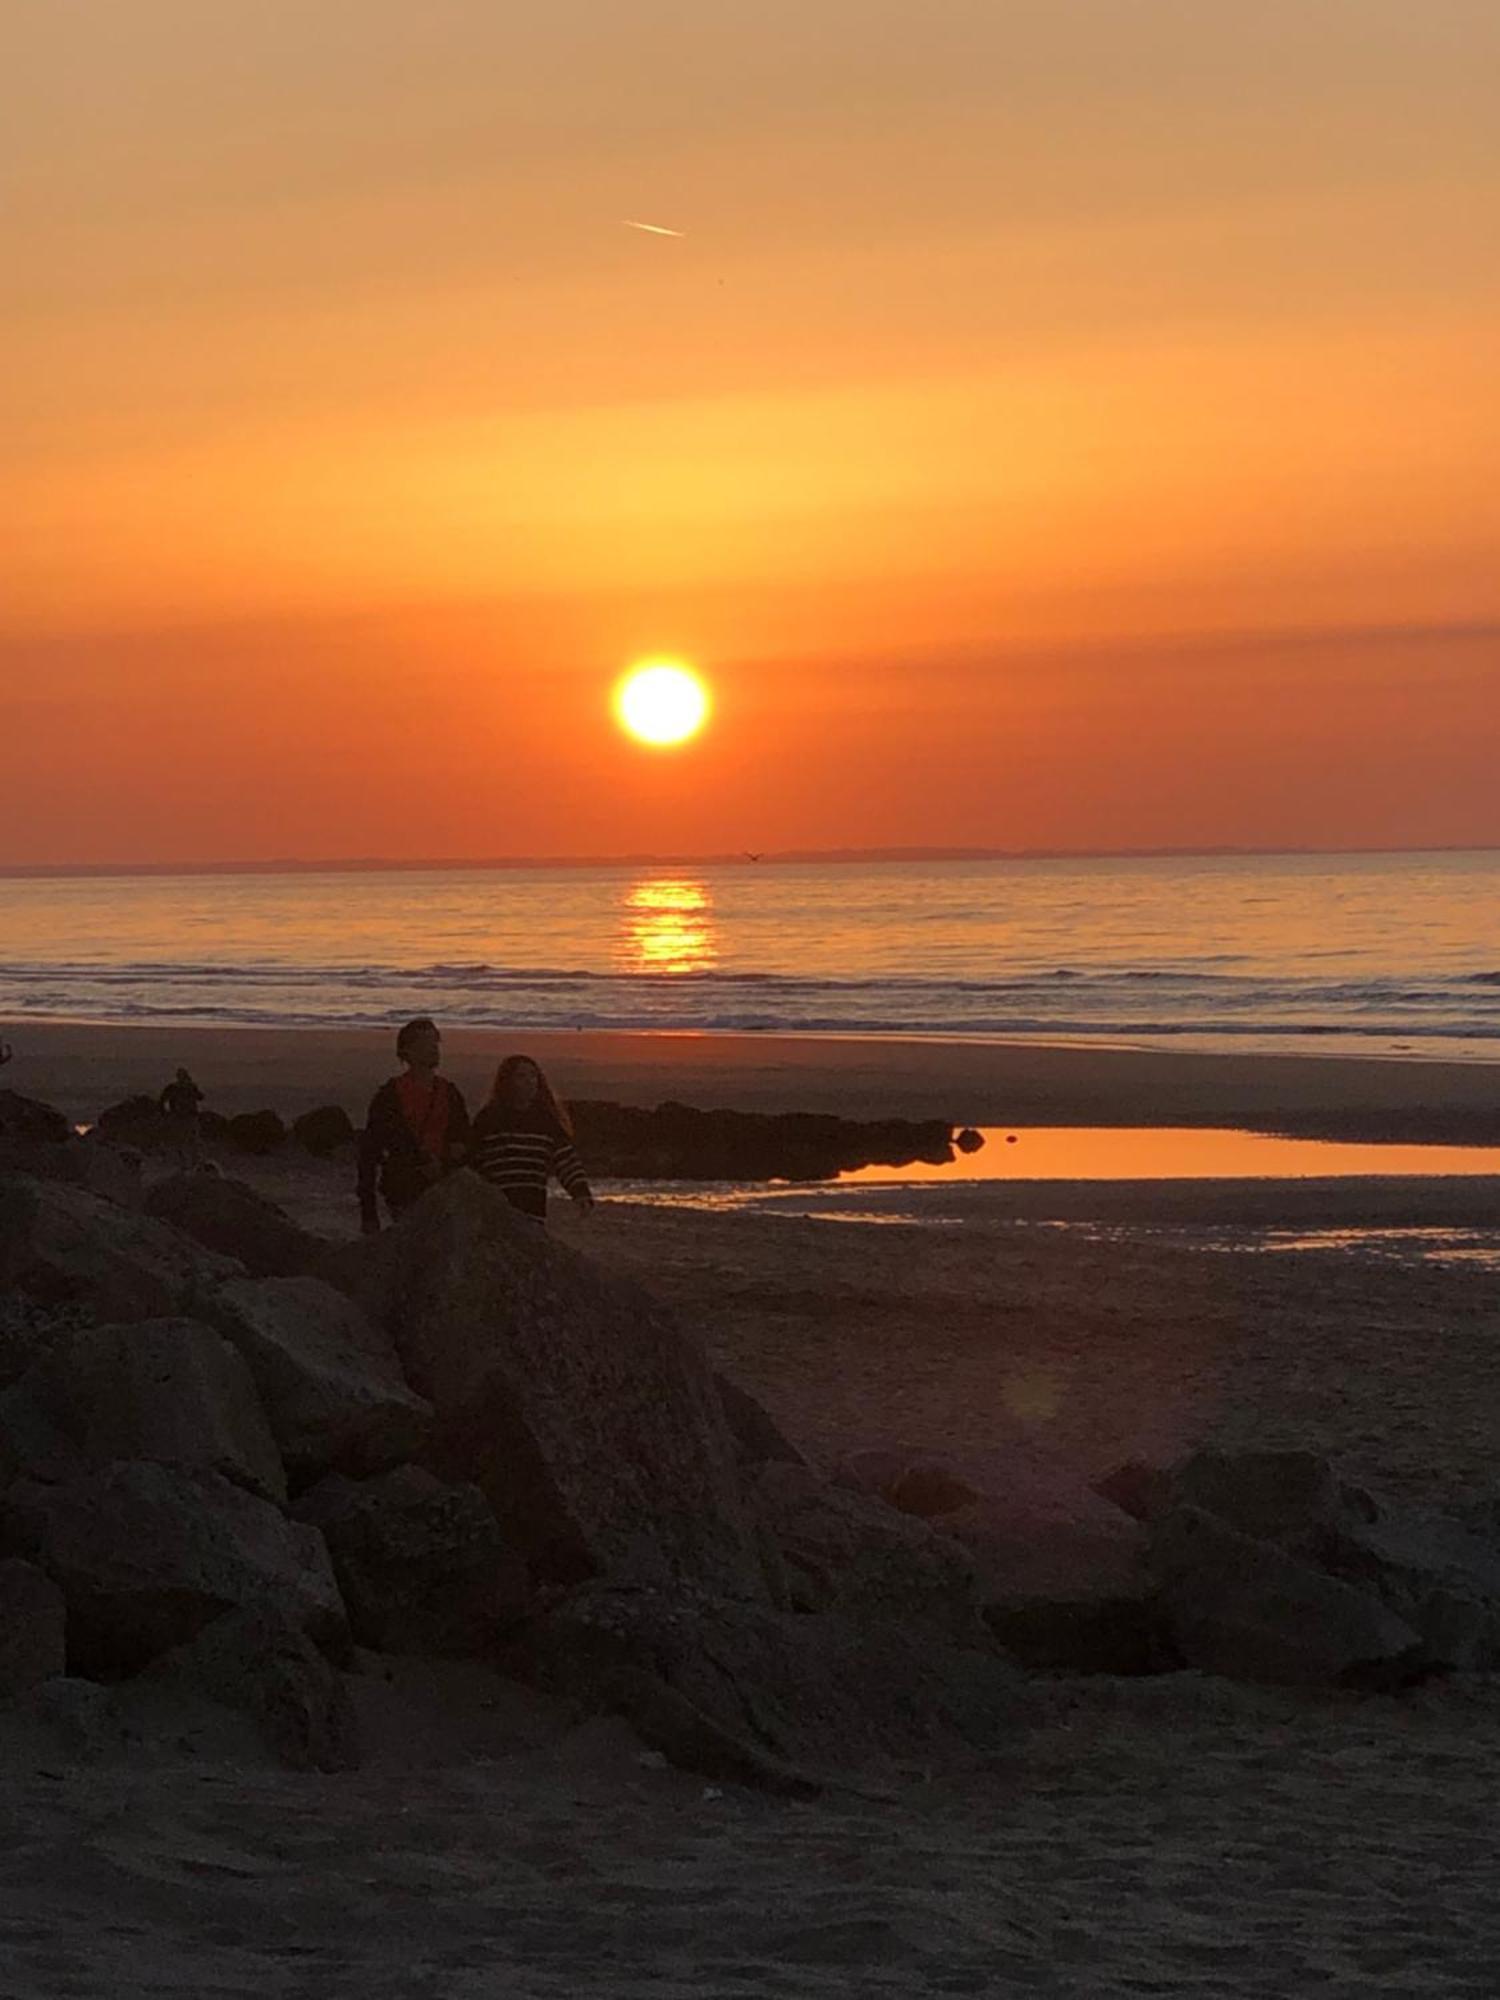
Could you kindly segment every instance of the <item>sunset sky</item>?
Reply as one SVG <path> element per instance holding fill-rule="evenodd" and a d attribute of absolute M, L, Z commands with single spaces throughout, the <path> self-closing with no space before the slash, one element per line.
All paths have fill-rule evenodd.
<path fill-rule="evenodd" d="M 0 864 L 600 853 L 915 844 L 1074 847 L 1500 843 L 1500 364 L 1499 5 L 1487 0 L 621 0 L 52 0 L 16 11 L 6 33 L 7 325 L 0 516 Z M 695 661 L 715 690 L 712 726 L 670 753 L 628 743 L 610 717 L 610 688 L 632 658 L 659 653 Z"/>

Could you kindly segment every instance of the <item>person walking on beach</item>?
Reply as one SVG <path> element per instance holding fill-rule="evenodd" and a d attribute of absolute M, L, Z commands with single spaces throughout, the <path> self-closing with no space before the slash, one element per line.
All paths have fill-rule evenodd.
<path fill-rule="evenodd" d="M 441 1038 L 435 1023 L 425 1016 L 407 1022 L 397 1036 L 396 1051 L 404 1072 L 381 1086 L 370 1103 L 358 1154 L 358 1196 L 364 1234 L 378 1234 L 380 1224 L 377 1190 L 392 1216 L 398 1216 L 461 1159 L 471 1134 L 466 1102 L 457 1087 L 438 1073 L 441 1060 Z"/>
<path fill-rule="evenodd" d="M 501 1189 L 515 1208 L 540 1220 L 546 1220 L 548 1179 L 555 1176 L 573 1201 L 586 1213 L 593 1207 L 593 1195 L 573 1142 L 572 1127 L 565 1106 L 558 1101 L 539 1066 L 526 1055 L 511 1055 L 499 1064 L 490 1098 L 474 1120 L 470 1165 L 484 1178 Z"/>
<path fill-rule="evenodd" d="M 176 1156 L 179 1171 L 195 1172 L 201 1162 L 200 1108 L 205 1095 L 185 1067 L 179 1066 L 174 1077 L 159 1094 L 158 1107 L 166 1123 L 168 1147 Z"/>

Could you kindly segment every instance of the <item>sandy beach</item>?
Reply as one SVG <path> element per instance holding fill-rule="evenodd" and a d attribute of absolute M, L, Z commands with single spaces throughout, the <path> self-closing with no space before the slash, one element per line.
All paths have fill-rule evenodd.
<path fill-rule="evenodd" d="M 980 1769 L 883 1768 L 847 1789 L 796 1805 L 669 1770 L 618 1722 L 588 1721 L 485 1670 L 368 1658 L 351 1681 L 371 1749 L 358 1774 L 283 1773 L 216 1715 L 161 1714 L 141 1683 L 7 1716 L 0 1922 L 5 1991 L 20 2000 L 91 1994 L 422 1995 L 801 1996 L 926 1993 L 1216 1996 L 1489 1994 L 1500 1947 L 1488 1849 L 1500 1772 L 1500 1683 L 1477 1675 L 1384 1697 L 1253 1689 L 1186 1673 L 1136 1681 L 1034 1676 L 1018 1698 L 1013 1746 Z M 1088 1480 L 1133 1456 L 1164 1464 L 1197 1444 L 1307 1446 L 1385 1492 L 1442 1501 L 1493 1488 L 1500 1451 L 1500 1320 L 1493 1269 L 1472 1260 L 1267 1249 L 1265 1230 L 1412 1220 L 1493 1226 L 1496 1188 L 1393 1180 L 1343 1184 L 1003 1189 L 937 1227 L 605 1200 L 588 1219 L 559 1204 L 557 1234 L 662 1292 L 819 1464 L 882 1441 L 942 1448 L 988 1464 L 1035 1522 L 1038 1572 L 1057 1559 L 1048 1531 Z M 1500 1102 L 1500 1074 L 1401 1064 L 1232 1063 L 1118 1053 L 661 1037 L 575 1037 L 543 1051 L 574 1093 L 991 1116 L 1029 1089 L 1053 1120 L 1270 1114 L 1452 1117 Z M 226 1108 L 335 1099 L 384 1069 L 380 1038 L 30 1029 L 14 1082 L 82 1112 L 187 1060 Z M 285 1155 L 242 1170 L 312 1227 L 343 1235 L 355 1226 L 348 1165 Z M 477 1078 L 492 1047 L 455 1036 L 454 1073 Z"/>
<path fill-rule="evenodd" d="M 1017 1042 L 664 1032 L 507 1033 L 459 1029 L 445 1036 L 445 1067 L 471 1098 L 483 1096 L 498 1058 L 519 1045 L 534 1053 L 566 1096 L 650 1104 L 672 1099 L 703 1107 L 831 1112 L 851 1117 L 933 1117 L 971 1124 L 1240 1126 L 1258 1130 L 1419 1143 L 1500 1142 L 1500 1064 L 1206 1053 Z M 213 1107 L 230 1114 L 270 1105 L 289 1117 L 319 1104 L 341 1102 L 358 1120 L 373 1088 L 395 1067 L 389 1032 L 27 1022 L 7 1032 L 17 1052 L 6 1081 L 84 1121 L 128 1093 L 159 1090 L 179 1062 L 193 1070 Z"/>

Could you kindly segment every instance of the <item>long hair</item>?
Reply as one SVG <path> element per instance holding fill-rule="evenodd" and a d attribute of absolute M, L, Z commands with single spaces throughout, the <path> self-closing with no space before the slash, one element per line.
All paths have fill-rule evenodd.
<path fill-rule="evenodd" d="M 551 1124 L 566 1138 L 573 1137 L 573 1125 L 565 1103 L 555 1095 L 543 1071 L 533 1058 L 523 1054 L 514 1054 L 503 1059 L 497 1069 L 489 1100 L 490 1105 L 504 1107 L 509 1080 L 522 1068 L 530 1068 L 538 1079 L 538 1090 L 532 1109 Z"/>

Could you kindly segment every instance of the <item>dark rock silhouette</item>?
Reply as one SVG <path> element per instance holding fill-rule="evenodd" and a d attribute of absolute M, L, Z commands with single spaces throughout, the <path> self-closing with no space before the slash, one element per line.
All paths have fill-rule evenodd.
<path fill-rule="evenodd" d="M 81 1328 L 56 1335 L 18 1382 L 3 1393 L 4 1429 L 18 1453 L 20 1474 L 55 1479 L 53 1468 L 75 1465 L 82 1474 L 124 1459 L 212 1471 L 264 1498 L 281 1501 L 287 1496 L 284 1470 L 250 1372 L 234 1349 L 209 1327 L 188 1319 L 157 1319 L 122 1325 Z"/>
<path fill-rule="evenodd" d="M 431 1437 L 432 1407 L 406 1385 L 393 1345 L 344 1294 L 311 1277 L 231 1279 L 217 1288 L 201 1307 L 205 1318 L 243 1357 L 258 1391 L 294 1491 L 334 1471 L 360 1478 L 390 1469 L 422 1454 Z"/>
<path fill-rule="evenodd" d="M 311 1275 L 321 1268 L 330 1248 L 325 1241 L 298 1227 L 282 1209 L 239 1180 L 215 1174 L 183 1173 L 162 1180 L 150 1189 L 145 1202 L 147 1213 L 166 1222 L 206 1248 L 234 1258 L 255 1278 Z"/>
<path fill-rule="evenodd" d="M 750 1491 L 784 1559 L 793 1608 L 803 1611 L 836 1611 L 855 1621 L 908 1624 L 959 1645 L 982 1646 L 985 1642 L 977 1568 L 966 1550 L 921 1522 L 879 1502 L 829 1484 L 805 1467 L 769 1461 L 754 1472 Z"/>
<path fill-rule="evenodd" d="M 945 1164 L 953 1159 L 952 1125 L 945 1121 L 854 1121 L 826 1115 L 794 1112 L 771 1114 L 696 1109 L 669 1101 L 652 1109 L 582 1099 L 571 1104 L 580 1149 L 592 1173 L 600 1177 L 656 1179 L 819 1180 L 867 1165 Z"/>
<path fill-rule="evenodd" d="M 513 1659 L 516 1668 L 592 1707 L 625 1715 L 643 1738 L 673 1762 L 714 1777 L 798 1796 L 874 1758 L 993 1755 L 1013 1740 L 1025 1697 L 1022 1677 L 991 1650 L 956 1648 L 927 1633 L 830 1614 L 805 1615 L 688 1592 L 624 1590 L 602 1581 L 583 1586 L 533 1622 Z"/>
<path fill-rule="evenodd" d="M 204 1695 L 251 1718 L 269 1749 L 290 1769 L 336 1772 L 357 1768 L 360 1756 L 359 1727 L 353 1703 L 342 1675 L 292 1619 L 270 1606 L 258 1604 L 223 1612 L 183 1646 L 159 1658 L 148 1671 L 151 1681 Z"/>
<path fill-rule="evenodd" d="M 263 1156 L 279 1150 L 286 1142 L 287 1129 L 279 1114 L 272 1108 L 232 1115 L 227 1122 L 226 1138 L 231 1148 L 249 1155 Z"/>
<path fill-rule="evenodd" d="M 410 1381 L 434 1402 L 437 1463 L 484 1488 L 504 1531 L 526 1554 L 537 1576 L 565 1582 L 601 1573 L 659 1583 L 694 1582 L 729 1596 L 765 1602 L 769 1588 L 756 1552 L 756 1530 L 740 1489 L 733 1444 L 703 1348 L 658 1301 L 557 1242 L 475 1175 L 460 1172 L 431 1190 L 379 1242 L 388 1325 Z"/>
<path fill-rule="evenodd" d="M 295 1516 L 322 1529 L 357 1642 L 373 1649 L 408 1654 L 460 1657 L 492 1655 L 499 1640 L 517 1621 L 531 1597 L 527 1566 L 506 1542 L 485 1497 L 476 1485 L 448 1485 L 416 1466 L 407 1466 L 364 1483 L 333 1476 L 302 1498 Z"/>
<path fill-rule="evenodd" d="M 0 1179 L 0 1293 L 12 1289 L 48 1307 L 77 1306 L 98 1324 L 193 1315 L 194 1304 L 222 1280 L 242 1273 L 239 1263 L 198 1244 L 156 1218 L 129 1210 L 70 1185 L 20 1176 Z"/>
<path fill-rule="evenodd" d="M 4 1526 L 12 1548 L 38 1564 L 60 1586 L 67 1604 L 69 1669 L 89 1677 L 128 1674 L 190 1639 L 228 1608 L 277 1608 L 318 1644 L 340 1656 L 347 1648 L 347 1623 L 322 1537 L 315 1529 L 289 1521 L 277 1507 L 212 1472 L 183 1470 L 142 1462 L 118 1462 L 61 1487 L 19 1481 L 7 1497 Z"/>
<path fill-rule="evenodd" d="M 0 1090 L 0 1142 L 14 1141 L 63 1143 L 72 1136 L 72 1128 L 66 1117 L 52 1106 L 8 1090 Z"/>
<path fill-rule="evenodd" d="M 343 1146 L 352 1144 L 356 1136 L 355 1128 L 347 1112 L 342 1106 L 330 1105 L 308 1111 L 296 1118 L 292 1126 L 292 1137 L 303 1150 L 316 1157 L 327 1157 Z"/>
<path fill-rule="evenodd" d="M 19 1558 L 0 1559 L 0 1701 L 7 1701 L 66 1671 L 65 1625 L 66 1613 L 63 1595 L 41 1570 Z"/>

